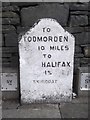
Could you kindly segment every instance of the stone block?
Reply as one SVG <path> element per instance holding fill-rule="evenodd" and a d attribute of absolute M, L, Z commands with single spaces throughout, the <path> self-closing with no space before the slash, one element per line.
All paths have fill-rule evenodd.
<path fill-rule="evenodd" d="M 20 18 L 3 18 L 2 20 L 2 24 L 5 25 L 18 25 L 20 22 Z"/>
<path fill-rule="evenodd" d="M 19 119 L 24 119 L 22 118 L 31 119 L 39 119 L 37 118 L 42 119 L 46 119 L 44 118 L 49 119 L 47 118 L 52 119 L 56 119 L 54 118 L 59 119 L 61 118 L 60 110 L 59 112 L 58 104 L 34 104 L 30 105 L 26 105 L 20 106 L 19 104 L 18 109 L 18 110 L 14 108 L 16 107 L 9 109 L 3 109 L 3 118 L 7 118 L 7 120 L 10 118 L 16 119 L 14 118 Z M 9 106 L 10 106 L 13 104 L 9 102 L 9 104 L 8 102 Z M 17 104 L 16 105 L 17 107 Z"/>
<path fill-rule="evenodd" d="M 35 26 L 24 34 L 21 39 L 20 38 L 19 44 L 20 70 L 20 74 L 21 98 L 21 102 L 22 104 L 35 103 L 51 103 L 70 102 L 72 99 L 72 89 L 71 89 L 73 78 L 73 66 L 74 46 L 74 37 L 63 29 L 55 20 L 48 18 L 50 19 L 41 19 L 38 24 L 35 24 Z M 43 57 L 43 53 L 48 53 L 52 56 L 51 60 L 46 57 Z M 67 36 L 68 39 L 67 40 L 61 39 L 61 42 L 59 38 L 57 40 L 56 42 L 54 38 L 56 36 L 57 38 L 61 36 L 64 38 Z M 64 45 L 62 46 L 68 45 L 68 51 L 63 48 L 62 50 L 60 47 L 60 46 Z M 43 28 L 48 28 L 48 25 L 50 30 L 49 33 L 43 31 Z M 45 48 L 44 51 L 40 52 L 41 47 L 38 45 L 44 45 Z M 52 36 L 52 40 L 51 40 L 47 37 Z M 50 70 L 50 72 L 48 75 L 47 70 Z M 46 35 L 46 40 L 44 40 L 44 38 Z M 55 48 L 52 50 L 51 46 Z M 58 63 L 54 61 L 56 61 L 61 61 Z M 28 38 L 31 37 L 29 42 Z M 56 82 L 52 82 L 52 80 L 54 81 L 58 81 Z M 34 40 L 33 38 L 35 37 L 36 39 Z M 58 45 L 60 45 L 58 50 Z M 60 86 L 59 90 L 58 87 L 58 86 Z M 70 62 L 66 62 L 66 60 L 68 61 Z M 58 66 L 55 64 L 59 64 Z M 46 54 L 46 55 L 47 56 L 49 54 Z M 37 38 L 38 36 L 39 40 Z M 39 71 L 39 72 L 36 71 L 40 70 Z M 42 38 L 39 37 L 41 36 Z M 48 65 L 49 62 L 49 67 Z M 29 86 L 31 85 L 32 87 Z M 59 57 L 60 55 L 60 59 Z M 38 63 L 37 61 L 38 59 Z"/>
<path fill-rule="evenodd" d="M 13 33 L 5 34 L 5 46 L 18 46 L 18 37 L 16 33 L 14 31 Z"/>
<path fill-rule="evenodd" d="M 13 25 L 3 25 L 2 28 L 2 33 L 6 33 L 4 34 L 9 33 L 15 32 L 16 29 L 15 28 Z"/>
<path fill-rule="evenodd" d="M 84 26 L 88 25 L 88 16 L 86 15 L 79 15 L 75 16 L 77 15 L 72 15 L 70 18 L 70 26 Z"/>
<path fill-rule="evenodd" d="M 32 26 L 38 19 L 45 18 L 52 18 L 57 20 L 62 26 L 66 26 L 67 24 L 69 12 L 69 8 L 68 5 L 63 5 L 57 4 L 53 3 L 55 4 L 44 4 L 34 7 L 23 8 L 21 11 L 22 26 Z"/>
<path fill-rule="evenodd" d="M 15 91 L 9 92 L 11 91 L 5 92 L 7 91 L 3 92 L 2 93 L 2 100 L 13 100 L 11 99 L 15 100 L 19 99 L 19 91 Z"/>

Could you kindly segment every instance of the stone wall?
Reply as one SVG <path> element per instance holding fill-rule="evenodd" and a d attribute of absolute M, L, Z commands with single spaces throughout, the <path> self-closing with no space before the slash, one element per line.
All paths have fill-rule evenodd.
<path fill-rule="evenodd" d="M 44 3 L 32 2 L 34 3 L 28 2 L 3 2 L 2 5 L 2 45 L 1 44 L 0 47 L 2 46 L 2 63 L 3 72 L 16 72 L 18 75 L 18 91 L 16 92 L 3 92 L 3 99 L 15 99 L 19 98 L 19 74 L 19 61 L 18 42 L 18 37 L 30 28 L 38 19 L 48 17 L 56 19 L 68 32 L 72 33 L 75 37 L 75 47 L 74 66 L 74 83 L 73 90 L 76 91 L 77 84 L 76 83 L 77 68 L 80 67 L 86 67 L 90 66 L 90 42 L 89 38 L 90 34 L 90 4 L 87 2 L 83 3 L 77 2 L 79 3 Z M 1 67 L 1 62 L 0 65 Z"/>

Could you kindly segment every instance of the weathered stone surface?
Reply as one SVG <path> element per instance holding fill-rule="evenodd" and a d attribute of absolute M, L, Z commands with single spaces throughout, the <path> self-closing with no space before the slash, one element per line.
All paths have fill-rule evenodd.
<path fill-rule="evenodd" d="M 81 103 L 76 104 L 66 103 L 68 104 L 63 103 L 61 105 L 60 103 L 60 108 L 62 116 L 62 118 L 69 119 L 71 118 L 72 119 L 76 118 L 74 119 L 83 118 L 89 119 L 88 118 L 88 104 L 79 104 Z M 68 111 L 68 112 L 67 113 L 67 111 Z"/>
<path fill-rule="evenodd" d="M 89 97 L 90 96 L 89 91 L 90 93 L 89 89 L 90 91 L 89 83 L 90 85 L 89 77 L 90 79 L 90 68 L 86 66 L 87 67 L 79 67 L 77 73 L 78 71 L 78 96 L 81 96 L 86 97 L 84 96 Z M 89 62 L 90 62 L 90 61 L 89 60 Z M 81 64 L 81 66 L 82 66 L 82 65 Z"/>
<path fill-rule="evenodd" d="M 84 32 L 77 34 L 73 34 L 76 39 L 76 45 L 80 45 L 89 44 L 90 42 L 89 37 L 90 39 L 90 32 Z"/>
<path fill-rule="evenodd" d="M 15 105 L 11 107 L 14 107 L 11 109 L 3 109 L 3 118 L 7 118 L 7 120 L 10 118 L 23 119 L 21 118 L 26 119 L 24 118 L 29 119 L 35 119 L 33 118 L 38 119 L 46 119 L 44 118 L 49 119 L 47 118 L 52 119 L 56 119 L 54 118 L 59 119 L 61 118 L 60 110 L 59 112 L 58 104 L 38 104 L 26 105 L 20 106 L 18 107 L 18 104 L 14 104 Z M 9 108 L 12 104 L 13 103 L 8 102 L 9 105 L 6 104 L 4 103 L 3 102 L 4 106 L 6 105 L 6 107 L 9 106 Z M 14 108 L 16 107 L 17 105 L 18 109 L 18 110 Z"/>
<path fill-rule="evenodd" d="M 90 57 L 90 46 L 86 46 L 88 47 L 84 47 L 84 56 L 86 57 Z"/>
<path fill-rule="evenodd" d="M 75 56 L 75 58 L 83 58 L 84 56 L 84 54 L 82 53 L 77 53 L 73 56 Z"/>
<path fill-rule="evenodd" d="M 84 15 L 77 15 L 79 16 L 72 15 L 70 18 L 70 26 L 83 26 L 88 25 L 88 16 Z"/>
<path fill-rule="evenodd" d="M 30 29 L 29 28 L 27 25 L 27 27 L 23 27 L 19 26 L 17 28 L 17 32 L 18 34 L 26 32 Z"/>
<path fill-rule="evenodd" d="M 75 53 L 82 53 L 82 50 L 80 46 L 75 46 Z"/>
<path fill-rule="evenodd" d="M 88 17 L 88 23 L 90 27 L 90 14 Z"/>
<path fill-rule="evenodd" d="M 75 64 L 80 64 L 80 58 L 75 57 L 74 60 Z"/>
<path fill-rule="evenodd" d="M 0 34 L 0 47 L 4 46 L 4 35 L 2 34 Z"/>
<path fill-rule="evenodd" d="M 3 18 L 2 20 L 2 24 L 5 25 L 18 25 L 20 22 L 20 18 Z"/>
<path fill-rule="evenodd" d="M 19 7 L 17 6 L 8 6 L 6 7 L 5 5 L 3 8 L 2 6 L 2 10 L 3 12 L 10 11 L 19 11 Z"/>
<path fill-rule="evenodd" d="M 2 34 L 2 47 L 6 45 L 5 44 L 4 34 Z"/>
<path fill-rule="evenodd" d="M 11 33 L 5 34 L 5 46 L 18 46 L 18 38 L 16 33 L 15 32 Z"/>
<path fill-rule="evenodd" d="M 53 3 L 55 4 L 45 4 L 34 7 L 23 8 L 21 11 L 22 26 L 32 26 L 36 20 L 37 21 L 38 19 L 45 18 L 52 18 L 57 20 L 62 26 L 66 26 L 67 24 L 68 19 L 69 9 L 68 5 L 63 5 L 57 4 Z"/>
<path fill-rule="evenodd" d="M 88 8 L 89 4 L 88 3 L 80 4 L 74 3 L 70 5 L 70 10 L 76 10 L 74 11 L 78 10 L 76 11 L 80 10 L 84 10 L 82 11 L 89 10 L 90 10 L 89 6 Z"/>
<path fill-rule="evenodd" d="M 73 11 L 69 13 L 72 15 L 88 15 L 89 14 L 88 11 Z"/>
<path fill-rule="evenodd" d="M 80 68 L 80 58 L 75 57 L 74 60 L 74 74 L 77 74 L 77 70 L 79 66 Z M 75 78 L 74 78 L 75 80 L 77 79 Z"/>
<path fill-rule="evenodd" d="M 83 65 L 86 64 L 90 64 L 90 58 L 81 58 L 80 62 L 82 66 Z"/>
<path fill-rule="evenodd" d="M 65 27 L 65 31 L 66 30 L 71 33 L 80 33 L 85 31 L 84 27 L 80 27 L 76 26 L 78 27 Z M 86 27 L 86 29 L 87 29 L 87 28 Z"/>
<path fill-rule="evenodd" d="M 11 2 L 11 5 L 14 5 L 22 7 L 25 7 L 28 6 L 26 7 L 31 6 L 36 6 L 40 3 L 36 2 L 32 2 L 34 1 L 30 2 Z"/>
<path fill-rule="evenodd" d="M 12 25 L 3 25 L 2 28 L 2 33 L 6 33 L 4 34 L 9 33 L 17 31 L 16 30 L 14 26 Z"/>
<path fill-rule="evenodd" d="M 17 14 L 14 12 L 2 12 L 2 18 L 19 18 L 18 14 Z"/>
<path fill-rule="evenodd" d="M 2 2 L 2 6 L 10 6 L 10 2 Z"/>
<path fill-rule="evenodd" d="M 21 102 L 24 103 L 33 103 L 37 102 L 38 103 L 43 102 L 52 103 L 56 103 L 64 101 L 71 101 L 72 97 L 72 90 L 73 70 L 73 66 L 74 46 L 74 37 L 62 28 L 59 23 L 55 20 L 48 18 L 44 19 L 42 19 L 31 29 L 24 34 L 19 41 L 20 69 L 20 73 L 21 97 Z M 61 40 L 57 38 L 61 36 L 63 37 L 61 38 L 68 38 L 68 40 L 61 39 L 63 40 Z M 41 50 L 41 46 L 43 46 L 46 48 L 43 50 Z M 60 65 L 58 67 L 57 64 L 59 60 Z M 66 64 L 62 65 L 64 61 L 65 63 Z M 54 47 L 52 50 L 52 46 Z M 67 61 L 69 62 L 67 65 Z M 42 38 L 42 39 L 40 38 L 41 36 Z"/>
<path fill-rule="evenodd" d="M 5 53 L 18 53 L 18 47 L 2 47 L 2 51 L 3 55 Z M 1 52 L 1 48 L 0 50 Z"/>
<path fill-rule="evenodd" d="M 86 32 L 90 32 L 90 26 L 84 28 Z"/>
<path fill-rule="evenodd" d="M 3 67 L 8 66 L 6 67 L 18 68 L 18 63 L 19 65 L 18 58 L 18 54 L 13 54 L 15 55 L 8 53 L 10 54 L 6 53 L 8 54 L 2 54 L 2 65 L 6 65 Z"/>

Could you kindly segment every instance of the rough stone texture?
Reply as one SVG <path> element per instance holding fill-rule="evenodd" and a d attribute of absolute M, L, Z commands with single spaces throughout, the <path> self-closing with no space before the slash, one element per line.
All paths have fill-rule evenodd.
<path fill-rule="evenodd" d="M 78 16 L 72 15 L 70 19 L 70 26 L 84 26 L 88 25 L 88 16 L 84 15 L 80 15 Z"/>
<path fill-rule="evenodd" d="M 2 34 L 0 34 L 0 47 L 3 46 L 4 46 L 4 35 Z M 1 40 L 2 38 L 2 42 Z"/>
<path fill-rule="evenodd" d="M 20 19 L 18 18 L 3 18 L 2 20 L 2 24 L 5 25 L 18 25 L 20 23 Z"/>
<path fill-rule="evenodd" d="M 80 64 L 80 58 L 76 58 L 75 56 L 74 61 L 75 64 Z"/>
<path fill-rule="evenodd" d="M 13 108 L 15 109 L 3 109 L 3 115 L 2 113 L 3 118 L 19 118 L 17 119 L 22 118 L 30 118 L 28 119 L 33 118 L 37 118 L 35 119 L 39 118 L 43 118 L 41 119 L 46 118 L 53 118 L 51 119 L 55 118 L 59 118 L 60 120 L 61 117 L 59 109 L 57 104 L 37 104 L 33 105 L 26 105 L 25 107 L 25 105 L 18 107 L 18 109 Z"/>
<path fill-rule="evenodd" d="M 84 54 L 82 52 L 81 54 L 79 53 L 77 54 L 76 52 L 74 56 L 77 58 L 83 58 L 84 56 Z"/>
<path fill-rule="evenodd" d="M 69 9 L 68 5 L 63 6 L 65 5 L 53 4 L 42 4 L 44 5 L 40 5 L 35 7 L 23 8 L 21 11 L 22 26 L 32 26 L 38 19 L 45 18 L 52 18 L 57 20 L 62 26 L 66 26 L 67 25 L 68 15 L 69 13 Z"/>
<path fill-rule="evenodd" d="M 6 53 L 18 53 L 18 47 L 2 47 L 2 50 L 3 54 Z M 1 49 L 0 48 L 0 50 L 1 50 Z"/>
<path fill-rule="evenodd" d="M 90 32 L 90 26 L 84 28 L 85 30 L 85 32 Z"/>
<path fill-rule="evenodd" d="M 15 11 L 13 12 L 19 11 L 19 7 L 17 6 L 10 6 L 6 7 L 7 6 L 3 7 L 2 6 L 2 10 L 3 12 L 10 11 Z"/>
<path fill-rule="evenodd" d="M 75 46 L 75 53 L 82 53 L 82 50 L 80 46 Z"/>
<path fill-rule="evenodd" d="M 80 66 L 85 65 L 88 64 L 86 65 L 90 64 L 90 58 L 81 58 L 80 63 L 82 65 Z"/>
<path fill-rule="evenodd" d="M 28 27 L 24 27 L 18 26 L 17 28 L 17 32 L 18 34 L 27 32 L 30 28 L 31 27 L 26 26 Z"/>
<path fill-rule="evenodd" d="M 70 10 L 77 11 L 81 11 L 79 10 L 83 11 L 90 10 L 89 6 L 88 8 L 88 3 L 80 4 L 74 3 L 70 5 Z"/>
<path fill-rule="evenodd" d="M 20 7 L 24 7 L 33 6 L 37 6 L 39 4 L 36 0 L 36 2 L 31 1 L 33 2 L 26 2 L 22 1 L 24 2 L 11 2 L 10 5 L 16 5 Z"/>
<path fill-rule="evenodd" d="M 88 15 L 89 14 L 88 11 L 73 11 L 69 14 L 74 15 Z"/>
<path fill-rule="evenodd" d="M 2 18 L 19 18 L 18 14 L 17 14 L 14 12 L 3 12 L 2 14 Z"/>
<path fill-rule="evenodd" d="M 76 58 L 75 56 L 74 61 L 74 73 L 76 76 L 77 72 L 78 67 L 80 67 L 80 58 Z M 76 80 L 76 77 L 74 75 L 75 78 L 74 79 Z"/>
<path fill-rule="evenodd" d="M 88 109 L 88 105 L 84 104 L 72 104 L 69 103 L 65 104 L 61 104 L 60 106 L 62 117 L 63 118 L 88 118 Z M 86 110 L 87 112 L 85 112 Z M 67 108 L 67 109 L 66 110 L 66 108 Z M 68 112 L 67 113 L 67 111 L 68 111 Z M 79 113 L 79 111 L 80 111 L 80 112 Z"/>
<path fill-rule="evenodd" d="M 3 47 L 2 50 L 2 64 L 4 68 L 7 67 L 16 68 L 14 67 L 18 68 L 19 63 L 18 58 L 19 60 L 18 55 L 18 54 L 17 50 L 18 52 L 17 47 Z"/>
<path fill-rule="evenodd" d="M 11 54 L 7 53 L 6 56 L 7 56 L 6 58 L 4 53 L 2 56 L 2 65 L 4 66 L 5 65 L 9 67 L 18 68 L 18 62 L 19 64 L 18 58 L 18 54 L 13 54 L 9 53 Z"/>
<path fill-rule="evenodd" d="M 9 120 L 11 116 L 13 120 L 15 118 L 17 117 L 18 119 L 21 118 L 47 118 L 45 117 L 50 118 L 60 118 L 58 119 L 65 117 L 67 118 L 68 116 L 69 119 L 73 117 L 76 118 L 78 117 L 83 119 L 83 118 L 87 117 L 89 112 L 87 111 L 89 111 L 88 108 L 89 103 L 87 102 L 89 102 L 88 99 L 89 101 L 88 97 L 81 97 L 73 99 L 72 103 L 67 103 L 63 104 L 65 103 L 59 105 L 57 104 L 40 104 L 30 105 L 26 105 L 20 106 L 18 102 L 19 101 L 5 101 L 1 104 L 3 104 L 3 118 L 7 118 L 5 119 Z"/>
<path fill-rule="evenodd" d="M 10 2 L 2 2 L 2 6 L 10 6 Z"/>
<path fill-rule="evenodd" d="M 3 25 L 2 28 L 2 33 L 6 33 L 4 34 L 8 33 L 11 33 L 16 31 L 15 27 L 12 25 Z"/>
<path fill-rule="evenodd" d="M 80 33 L 86 31 L 84 29 L 86 28 L 80 27 L 76 26 L 78 27 L 65 27 L 65 31 L 66 30 L 71 33 L 73 34 L 74 33 Z M 88 29 L 87 27 L 86 29 Z"/>
<path fill-rule="evenodd" d="M 18 46 L 18 38 L 16 33 L 14 32 L 12 33 L 5 34 L 5 46 L 8 46 L 6 47 L 11 46 Z"/>
<path fill-rule="evenodd" d="M 89 44 L 90 42 L 89 37 L 90 39 L 90 32 L 84 32 L 77 34 L 73 34 L 76 39 L 75 40 L 76 45 L 80 45 Z"/>
<path fill-rule="evenodd" d="M 88 23 L 90 26 L 90 15 L 89 13 L 88 19 Z"/>
<path fill-rule="evenodd" d="M 84 55 L 85 57 L 89 57 L 90 59 L 90 46 L 88 46 L 84 48 Z"/>

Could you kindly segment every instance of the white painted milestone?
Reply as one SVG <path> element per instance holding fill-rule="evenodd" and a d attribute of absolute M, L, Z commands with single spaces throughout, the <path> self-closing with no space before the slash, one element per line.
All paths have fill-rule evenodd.
<path fill-rule="evenodd" d="M 72 99 L 72 95 L 73 75 L 73 70 L 74 50 L 74 38 L 71 34 L 64 30 L 61 26 L 56 20 L 48 18 L 44 18 L 46 19 L 41 19 L 28 31 L 24 34 L 19 42 L 19 46 L 20 64 L 20 76 L 21 96 L 21 102 L 24 103 L 46 102 L 51 103 L 57 103 L 65 101 L 71 101 Z"/>

